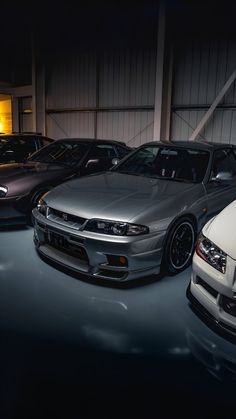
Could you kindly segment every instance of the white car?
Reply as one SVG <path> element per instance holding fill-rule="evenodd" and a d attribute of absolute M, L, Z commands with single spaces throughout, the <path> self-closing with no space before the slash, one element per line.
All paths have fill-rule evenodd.
<path fill-rule="evenodd" d="M 191 280 L 187 292 L 188 298 L 198 311 L 210 320 L 213 320 L 221 330 L 229 332 L 236 336 L 236 231 L 235 227 L 236 221 L 236 200 L 222 210 L 218 215 L 210 220 L 203 228 L 197 242 L 193 260 L 193 270 Z"/>

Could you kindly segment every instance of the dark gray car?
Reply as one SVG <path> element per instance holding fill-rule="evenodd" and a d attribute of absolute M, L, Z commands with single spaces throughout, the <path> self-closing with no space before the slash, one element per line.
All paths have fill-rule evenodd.
<path fill-rule="evenodd" d="M 88 175 L 92 173 L 106 170 L 112 166 L 113 159 L 120 159 L 129 153 L 131 149 L 122 142 L 117 141 L 84 139 L 62 139 L 54 142 L 35 153 L 23 163 L 15 164 L 7 164 L 0 167 L 0 225 L 4 225 L 25 223 L 30 216 L 32 209 L 37 203 L 40 197 L 55 186 L 71 178 Z"/>
<path fill-rule="evenodd" d="M 75 271 L 102 278 L 122 281 L 159 273 L 162 265 L 168 273 L 175 273 L 184 269 L 190 263 L 196 236 L 205 222 L 218 212 L 236 197 L 236 148 L 230 145 L 183 142 L 168 143 L 152 142 L 140 147 L 123 160 L 117 167 L 106 173 L 71 181 L 57 187 L 46 195 L 33 212 L 35 228 L 35 242 L 39 252 L 46 257 Z"/>
<path fill-rule="evenodd" d="M 22 162 L 31 155 L 43 147 L 53 142 L 54 140 L 36 133 L 15 133 L 13 134 L 8 134 L 0 135 L 0 165 L 9 163 Z"/>

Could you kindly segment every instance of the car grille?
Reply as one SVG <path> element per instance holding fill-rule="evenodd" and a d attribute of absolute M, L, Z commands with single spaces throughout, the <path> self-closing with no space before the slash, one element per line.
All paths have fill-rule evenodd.
<path fill-rule="evenodd" d="M 81 217 L 76 216 L 71 214 L 60 211 L 53 208 L 49 207 L 48 210 L 47 218 L 51 221 L 77 230 L 85 223 L 86 219 Z"/>
<path fill-rule="evenodd" d="M 44 236 L 45 240 L 46 243 L 52 247 L 61 251 L 64 253 L 77 258 L 87 264 L 89 263 L 89 259 L 86 251 L 85 248 L 76 244 L 70 243 L 72 242 L 68 240 L 68 238 L 64 236 L 53 231 L 47 231 Z"/>

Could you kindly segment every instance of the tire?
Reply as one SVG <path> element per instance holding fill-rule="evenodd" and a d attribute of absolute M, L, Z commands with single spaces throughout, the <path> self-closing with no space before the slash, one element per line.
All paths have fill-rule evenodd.
<path fill-rule="evenodd" d="M 188 267 L 191 263 L 192 257 L 194 251 L 196 234 L 193 222 L 188 217 L 181 219 L 174 224 L 169 232 L 166 240 L 162 262 L 162 268 L 165 273 L 170 274 L 176 274 L 182 271 Z"/>

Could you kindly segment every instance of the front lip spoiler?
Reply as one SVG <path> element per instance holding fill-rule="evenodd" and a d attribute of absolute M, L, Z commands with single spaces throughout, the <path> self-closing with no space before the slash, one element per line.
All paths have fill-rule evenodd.
<path fill-rule="evenodd" d="M 195 298 L 191 292 L 190 287 L 191 282 L 190 282 L 186 291 L 186 296 L 190 302 L 193 310 L 196 315 L 209 327 L 216 333 L 227 340 L 235 344 L 236 342 L 236 327 L 235 329 L 232 327 L 223 322 L 219 321 L 207 311 L 203 305 Z"/>

